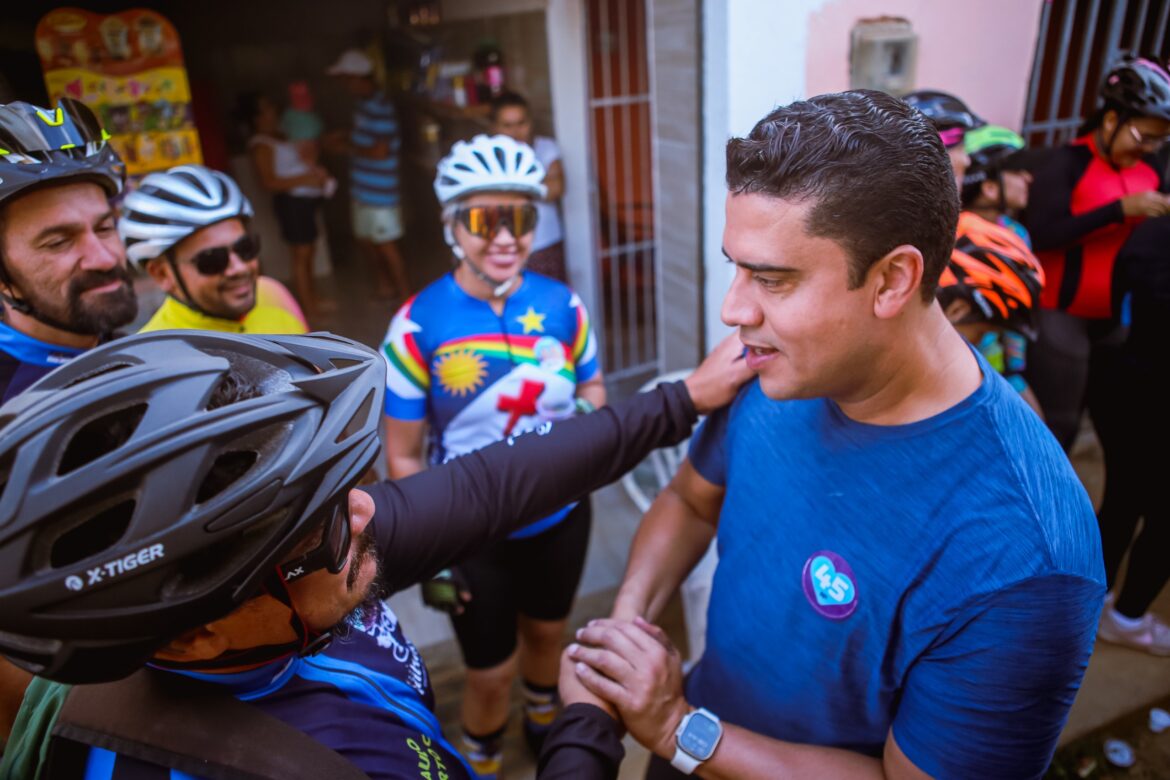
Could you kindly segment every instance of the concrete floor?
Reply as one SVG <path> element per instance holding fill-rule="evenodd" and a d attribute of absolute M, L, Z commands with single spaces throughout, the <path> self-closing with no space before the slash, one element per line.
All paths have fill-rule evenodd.
<path fill-rule="evenodd" d="M 1133 710 L 1170 694 L 1170 659 L 1162 659 L 1099 642 L 1061 740 L 1065 743 Z M 640 516 L 619 486 L 611 486 L 594 495 L 595 524 L 578 602 L 570 620 L 572 629 L 607 613 L 624 568 L 626 551 Z M 390 602 L 409 630 L 410 638 L 424 651 L 435 682 L 439 715 L 450 735 L 458 734 L 458 706 L 462 669 L 446 618 L 422 606 L 416 588 L 394 596 Z M 322 289 L 340 302 L 337 313 L 314 324 L 315 328 L 337 332 L 377 347 L 398 302 L 376 301 L 369 296 L 364 264 L 351 260 L 338 266 L 333 278 L 320 279 Z M 1104 488 L 1100 449 L 1087 426 L 1070 457 L 1096 505 Z M 404 246 L 415 285 L 424 284 L 444 272 L 446 261 L 440 248 L 410 244 L 409 237 Z M 519 734 L 518 697 L 505 747 L 508 780 L 522 780 L 533 777 L 534 765 Z M 648 757 L 645 751 L 627 738 L 627 756 L 621 778 L 641 777 Z M 681 609 L 676 603 L 663 620 L 664 626 L 681 646 L 686 644 Z M 143 295 L 142 322 L 159 300 L 149 281 L 142 280 L 137 285 Z M 1164 592 L 1153 608 L 1160 615 L 1170 620 L 1170 594 Z"/>

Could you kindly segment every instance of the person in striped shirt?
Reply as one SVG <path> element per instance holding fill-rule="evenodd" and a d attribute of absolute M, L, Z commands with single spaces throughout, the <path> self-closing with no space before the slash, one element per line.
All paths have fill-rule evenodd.
<path fill-rule="evenodd" d="M 401 140 L 394 106 L 374 77 L 374 63 L 366 53 L 358 49 L 349 49 L 326 72 L 343 82 L 345 88 L 356 100 L 352 127 L 347 136 L 335 132 L 325 138 L 326 149 L 347 154 L 351 157 L 352 222 L 355 238 L 369 247 L 373 258 L 376 293 L 379 297 L 409 297 L 410 287 L 403 260 L 397 243 L 404 233 L 399 200 L 399 155 Z"/>

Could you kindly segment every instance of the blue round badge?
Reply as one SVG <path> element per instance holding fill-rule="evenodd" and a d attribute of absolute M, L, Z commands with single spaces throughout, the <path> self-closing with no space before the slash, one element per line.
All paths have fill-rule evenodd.
<path fill-rule="evenodd" d="M 848 618 L 857 608 L 857 594 L 854 571 L 842 557 L 831 551 L 824 550 L 814 553 L 805 563 L 802 575 L 802 584 L 807 600 L 818 613 L 827 618 L 838 620 Z"/>

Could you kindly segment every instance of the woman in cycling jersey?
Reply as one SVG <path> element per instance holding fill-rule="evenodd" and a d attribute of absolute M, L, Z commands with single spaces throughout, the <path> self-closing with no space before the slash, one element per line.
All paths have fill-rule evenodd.
<path fill-rule="evenodd" d="M 1126 478 L 1128 441 L 1125 418 L 1134 402 L 1135 387 L 1122 367 L 1126 332 L 1123 300 L 1129 291 L 1119 271 L 1118 254 L 1133 231 L 1144 219 L 1170 214 L 1170 199 L 1152 156 L 1170 135 L 1170 74 L 1161 64 L 1127 55 L 1107 74 L 1100 92 L 1102 104 L 1069 145 L 1053 151 L 1036 170 L 1025 220 L 1047 277 L 1039 314 L 1039 339 L 1029 354 L 1026 377 L 1041 402 L 1048 424 L 1067 451 L 1076 438 L 1083 410 L 1087 407 L 1104 451 L 1107 491 L 1098 517 L 1104 539 L 1112 539 L 1121 550 L 1104 549 L 1110 588 L 1135 524 L 1135 480 Z M 1127 595 L 1105 609 L 1100 636 L 1158 654 L 1170 655 L 1170 628 L 1147 612 L 1150 599 Z M 1122 541 L 1113 526 L 1130 529 Z"/>
<path fill-rule="evenodd" d="M 1135 226 L 1145 218 L 1170 213 L 1170 202 L 1151 156 L 1170 134 L 1170 75 L 1161 65 L 1145 59 L 1126 57 L 1106 75 L 1100 94 L 1102 105 L 1084 124 L 1075 141 L 1051 152 L 1036 168 L 1024 220 L 1048 279 L 1041 300 L 1038 341 L 1031 353 L 1027 376 L 1044 409 L 1048 424 L 1066 450 L 1073 445 L 1086 404 L 1097 428 L 1104 424 L 1107 407 L 1117 402 L 1105 383 L 1111 351 L 1124 337 L 1118 330 L 1123 290 L 1114 283 L 1115 256 Z"/>
<path fill-rule="evenodd" d="M 389 365 L 386 401 L 387 459 L 391 478 L 397 479 L 425 469 L 426 462 L 438 463 L 606 402 L 594 339 L 584 304 L 565 284 L 525 270 L 537 221 L 536 201 L 544 196 L 544 170 L 529 146 L 502 135 L 480 135 L 468 142 L 457 142 L 439 166 L 434 188 L 443 207 L 444 233 L 457 262 L 455 269 L 406 302 L 392 320 L 383 347 Z M 499 772 L 501 738 L 507 724 L 510 688 L 518 670 L 522 678 L 526 700 L 524 725 L 529 744 L 536 751 L 555 714 L 559 655 L 567 618 L 583 567 L 591 520 L 589 502 L 584 499 L 528 526 L 463 564 L 447 578 L 446 587 L 465 596 L 447 604 L 468 670 L 462 713 L 464 745 L 475 769 L 489 778 Z"/>

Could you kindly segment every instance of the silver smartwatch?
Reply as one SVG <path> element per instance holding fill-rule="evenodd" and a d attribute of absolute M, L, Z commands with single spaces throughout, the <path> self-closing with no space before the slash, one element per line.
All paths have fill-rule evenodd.
<path fill-rule="evenodd" d="M 719 744 L 723 731 L 719 718 L 708 710 L 701 708 L 691 712 L 683 717 L 675 733 L 676 745 L 675 753 L 671 761 L 672 766 L 685 774 L 690 775 L 704 762 L 710 759 Z"/>

